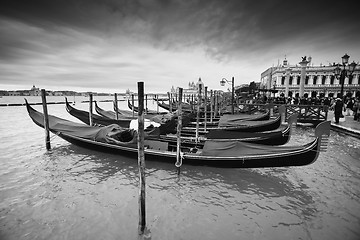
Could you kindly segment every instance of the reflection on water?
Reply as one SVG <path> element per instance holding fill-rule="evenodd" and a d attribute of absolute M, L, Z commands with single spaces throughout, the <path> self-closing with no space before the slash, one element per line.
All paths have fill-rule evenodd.
<path fill-rule="evenodd" d="M 360 209 L 360 144 L 358 140 L 331 131 L 330 144 L 327 152 L 321 154 L 317 162 L 309 166 L 289 168 L 263 169 L 223 169 L 183 165 L 179 176 L 173 163 L 146 162 L 146 202 L 147 228 L 151 239 L 359 239 Z M 128 158 L 84 149 L 70 144 L 57 137 L 51 138 L 52 150 L 47 152 L 45 148 L 43 130 L 33 124 L 28 118 L 24 109 L 20 108 L 5 108 L 0 117 L 0 130 L 4 139 L 0 145 L 0 225 L 0 239 L 137 239 L 138 219 L 138 174 L 137 159 Z M 313 129 L 297 127 L 289 144 L 301 144 L 307 142 L 313 134 Z M 56 115 L 65 117 L 64 106 L 52 106 L 49 110 Z"/>

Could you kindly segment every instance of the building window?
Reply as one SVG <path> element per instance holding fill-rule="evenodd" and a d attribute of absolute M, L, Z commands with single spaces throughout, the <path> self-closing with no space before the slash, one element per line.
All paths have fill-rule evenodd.
<path fill-rule="evenodd" d="M 284 75 L 281 79 L 281 85 L 285 85 L 285 78 Z"/>
<path fill-rule="evenodd" d="M 330 84 L 333 85 L 334 84 L 335 76 L 333 74 L 330 79 Z"/>
<path fill-rule="evenodd" d="M 294 76 L 290 76 L 289 81 L 289 85 L 292 85 L 293 77 Z"/>
<path fill-rule="evenodd" d="M 325 85 L 326 80 L 326 76 L 324 74 L 322 77 L 322 85 Z"/>
<path fill-rule="evenodd" d="M 300 81 L 301 77 L 299 76 L 297 76 L 297 85 L 300 85 Z"/>
<path fill-rule="evenodd" d="M 354 75 L 350 75 L 349 78 L 348 84 L 352 84 L 353 76 Z"/>
<path fill-rule="evenodd" d="M 305 81 L 305 85 L 308 85 L 309 77 L 310 76 L 306 76 Z"/>
<path fill-rule="evenodd" d="M 317 83 L 317 76 L 314 76 L 313 79 L 313 85 L 316 85 Z"/>

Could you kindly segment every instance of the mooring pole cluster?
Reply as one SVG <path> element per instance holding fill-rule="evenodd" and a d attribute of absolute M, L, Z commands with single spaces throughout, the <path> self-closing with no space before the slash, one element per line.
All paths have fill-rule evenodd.
<path fill-rule="evenodd" d="M 147 95 L 144 94 L 144 82 L 138 82 L 138 134 L 137 138 L 138 146 L 138 159 L 139 181 L 139 197 L 138 201 L 139 205 L 139 213 L 138 232 L 140 237 L 143 237 L 146 227 L 146 204 L 145 197 L 146 199 L 145 168 L 145 151 L 144 142 L 145 138 L 144 125 L 145 118 L 144 116 L 147 112 Z M 177 144 L 176 161 L 175 165 L 179 176 L 180 173 L 180 168 L 182 165 L 183 158 L 181 150 L 181 140 L 182 118 L 183 111 L 182 107 L 183 103 L 183 89 L 178 87 L 178 92 L 175 96 L 177 104 L 177 113 L 178 117 L 177 130 Z M 51 148 L 50 143 L 49 125 L 48 114 L 46 99 L 46 93 L 45 89 L 41 89 L 44 117 L 45 139 L 46 147 L 48 150 Z M 218 114 L 218 95 L 216 91 L 214 93 L 211 89 L 210 100 L 210 121 L 212 122 L 214 117 Z M 196 128 L 196 142 L 199 142 L 199 130 L 200 112 L 203 101 L 201 88 L 199 88 L 197 94 L 197 105 Z M 89 125 L 93 126 L 93 95 L 89 93 Z M 207 87 L 205 87 L 204 98 L 204 127 L 206 131 L 206 122 L 208 118 L 207 113 L 208 113 L 207 102 Z M 116 111 L 116 119 L 119 119 L 117 94 L 115 92 L 114 107 Z M 170 112 L 173 112 L 172 105 L 173 103 L 172 98 L 172 94 L 168 92 Z M 191 104 L 191 108 L 194 112 L 195 108 L 193 105 L 194 101 L 194 95 L 188 96 Z M 135 112 L 134 97 L 134 93 L 132 96 L 132 112 L 134 117 Z M 144 98 L 146 98 L 146 107 L 144 107 Z M 158 95 L 156 100 L 158 104 Z"/>

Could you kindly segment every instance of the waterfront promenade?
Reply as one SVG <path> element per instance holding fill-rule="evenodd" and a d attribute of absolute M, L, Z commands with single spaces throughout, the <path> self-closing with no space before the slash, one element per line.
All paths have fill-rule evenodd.
<path fill-rule="evenodd" d="M 354 121 L 354 116 L 347 116 L 344 114 L 345 117 L 339 120 L 341 121 L 337 124 L 335 122 L 334 117 L 334 113 L 333 111 L 329 111 L 328 114 L 328 120 L 331 120 L 331 129 L 335 131 L 342 132 L 346 133 L 355 137 L 360 138 L 360 122 L 355 120 Z"/>

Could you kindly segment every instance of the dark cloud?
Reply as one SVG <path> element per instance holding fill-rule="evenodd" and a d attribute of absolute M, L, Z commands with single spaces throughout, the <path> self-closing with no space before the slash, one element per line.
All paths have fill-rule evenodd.
<path fill-rule="evenodd" d="M 235 75 L 239 72 L 245 72 L 244 76 L 252 81 L 257 79 L 261 72 L 287 53 L 292 64 L 300 60 L 300 55 L 312 55 L 316 61 L 316 54 L 322 55 L 323 61 L 327 60 L 332 61 L 346 52 L 355 60 L 360 58 L 358 44 L 360 37 L 358 29 L 357 10 L 349 3 L 336 5 L 323 0 L 310 1 L 306 0 L 299 1 L 279 0 L 263 1 L 241 0 L 51 0 L 4 0 L 0 8 L 0 41 L 1 81 L 17 79 L 28 79 L 48 82 L 83 85 L 80 79 L 94 80 L 89 87 L 95 87 L 98 78 L 111 85 L 116 78 L 143 80 L 151 76 L 155 79 L 160 76 L 164 82 L 173 79 L 188 77 L 188 72 L 194 72 L 196 78 L 207 73 L 209 68 L 217 68 L 233 72 L 225 74 Z M 207 59 L 199 57 L 205 51 Z M 191 57 L 186 53 L 195 53 Z M 212 72 L 215 78 L 221 78 Z M 162 82 L 157 80 L 154 86 Z M 210 62 L 202 63 L 209 58 Z M 233 68 L 226 68 L 229 64 Z M 24 69 L 21 73 L 17 69 Z"/>
<path fill-rule="evenodd" d="M 60 0 L 13 0 L 4 2 L 0 10 L 0 15 L 50 30 L 55 30 L 60 26 L 66 27 L 99 35 L 114 36 L 121 34 L 143 41 L 152 42 L 156 47 L 177 49 L 186 48 L 196 45 L 202 45 L 212 56 L 228 55 L 240 51 L 244 47 L 255 50 L 261 47 L 268 47 L 281 41 L 290 41 L 306 34 L 323 34 L 318 31 L 330 31 L 334 34 L 356 34 L 355 38 L 358 39 L 360 33 L 352 31 L 356 25 L 356 10 L 347 4 L 331 4 L 327 1 L 310 1 L 306 0 L 298 2 L 281 0 L 265 1 L 259 2 L 251 0 L 230 0 L 226 1 L 214 0 L 173 1 L 159 0 L 150 1 L 142 0 L 70 0 L 66 1 Z"/>

